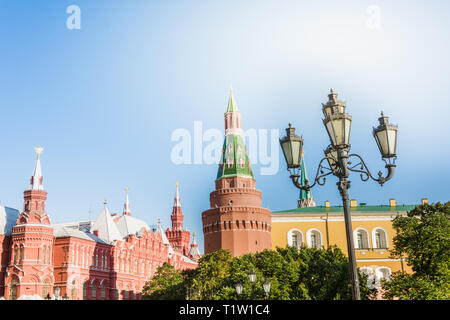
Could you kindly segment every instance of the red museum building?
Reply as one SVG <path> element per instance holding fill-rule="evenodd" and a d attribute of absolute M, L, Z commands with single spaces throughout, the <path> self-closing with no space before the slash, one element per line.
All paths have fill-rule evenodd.
<path fill-rule="evenodd" d="M 164 231 L 160 225 L 152 230 L 143 220 L 135 218 L 131 214 L 127 189 L 123 215 L 110 214 L 106 203 L 95 221 L 81 221 L 58 224 L 52 224 L 45 208 L 47 193 L 44 189 L 40 161 L 41 147 L 36 148 L 37 159 L 29 190 L 24 191 L 24 207 L 21 213 L 16 209 L 0 206 L 0 297 L 7 299 L 23 299 L 56 298 L 61 297 L 80 300 L 141 299 L 140 293 L 144 285 L 154 274 L 158 266 L 167 261 L 178 269 L 191 269 L 196 267 L 200 254 L 195 238 L 190 244 L 190 232 L 183 228 L 183 219 L 177 182 L 175 199 L 172 214 L 172 228 Z"/>

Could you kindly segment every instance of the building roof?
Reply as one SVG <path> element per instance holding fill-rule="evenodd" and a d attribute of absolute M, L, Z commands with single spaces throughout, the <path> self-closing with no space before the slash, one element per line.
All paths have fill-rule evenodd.
<path fill-rule="evenodd" d="M 300 184 L 303 186 L 305 186 L 306 182 L 306 180 L 310 180 L 308 178 L 306 167 L 306 164 L 304 158 L 304 154 L 302 154 L 301 159 L 301 169 Z M 304 190 L 300 190 L 299 197 L 300 200 L 306 199 L 310 199 L 314 198 L 312 196 L 311 190 L 306 191 Z"/>
<path fill-rule="evenodd" d="M 42 175 L 40 160 L 40 153 L 44 150 L 40 146 L 35 148 L 36 154 L 37 154 L 37 158 L 36 163 L 31 182 L 30 188 L 33 190 L 43 190 Z"/>
<path fill-rule="evenodd" d="M 240 113 L 235 103 L 233 95 L 231 90 L 228 103 L 227 110 L 225 114 L 225 120 L 231 113 L 231 124 L 227 125 L 227 120 L 225 123 L 226 132 L 218 171 L 216 180 L 223 178 L 237 176 L 254 178 L 245 143 L 241 133 L 242 130 L 240 120 Z"/>
<path fill-rule="evenodd" d="M 106 242 L 105 242 L 93 234 L 82 231 L 78 229 L 61 225 L 55 225 L 53 226 L 54 230 L 54 235 L 56 238 L 73 237 L 96 242 L 106 244 Z"/>
<path fill-rule="evenodd" d="M 20 212 L 16 209 L 11 208 L 2 206 L 0 204 L 0 235 L 11 235 L 13 226 L 15 226 L 18 218 L 19 218 L 20 214 Z"/>
<path fill-rule="evenodd" d="M 162 239 L 162 243 L 165 244 L 169 246 L 168 253 L 172 253 L 171 254 L 175 253 L 175 252 L 172 247 L 169 240 L 168 239 L 165 233 L 160 224 L 158 224 L 158 229 L 157 227 L 156 234 L 158 234 L 159 233 Z"/>
<path fill-rule="evenodd" d="M 235 112 L 239 111 L 235 102 L 233 94 L 231 88 L 230 92 L 229 101 L 228 100 L 227 111 L 226 111 L 227 113 L 231 112 Z"/>
<path fill-rule="evenodd" d="M 363 213 L 368 212 L 366 213 L 373 212 L 403 212 L 413 210 L 417 205 L 399 205 L 395 206 L 383 205 L 358 205 L 360 206 L 350 208 L 351 212 L 359 212 Z M 306 214 L 313 213 L 322 213 L 333 212 L 337 213 L 339 212 L 343 212 L 343 206 L 332 206 L 328 207 L 322 206 L 317 206 L 315 207 L 309 207 L 289 209 L 287 210 L 275 211 L 271 212 L 275 214 L 280 213 L 302 213 Z"/>
<path fill-rule="evenodd" d="M 98 237 L 107 243 L 111 243 L 116 240 L 122 240 L 122 236 L 117 228 L 105 203 L 105 205 L 103 209 L 99 215 L 93 226 L 93 231 L 98 230 Z"/>
<path fill-rule="evenodd" d="M 131 216 L 126 215 L 122 215 L 116 222 L 116 226 L 122 238 L 125 238 L 132 234 L 137 235 L 141 232 L 142 229 L 145 229 L 149 231 L 151 230 L 150 228 L 145 221 L 139 219 Z"/>

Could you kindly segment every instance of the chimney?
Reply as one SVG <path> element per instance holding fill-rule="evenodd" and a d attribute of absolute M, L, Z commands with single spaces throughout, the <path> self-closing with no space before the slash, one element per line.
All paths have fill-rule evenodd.
<path fill-rule="evenodd" d="M 353 199 L 354 200 L 350 200 L 350 207 L 357 207 L 358 205 L 357 206 L 357 201 Z"/>
<path fill-rule="evenodd" d="M 327 199 L 327 201 L 325 201 L 325 207 L 328 208 L 330 207 L 330 203 Z"/>
<path fill-rule="evenodd" d="M 390 199 L 389 200 L 389 206 L 392 207 L 396 207 L 397 206 L 396 201 L 396 200 L 392 198 Z"/>
<path fill-rule="evenodd" d="M 421 201 L 422 205 L 427 204 L 428 204 L 428 199 L 426 198 L 422 198 Z"/>
<path fill-rule="evenodd" d="M 98 237 L 99 235 L 99 231 L 98 230 L 94 230 L 93 233 L 94 235 Z"/>

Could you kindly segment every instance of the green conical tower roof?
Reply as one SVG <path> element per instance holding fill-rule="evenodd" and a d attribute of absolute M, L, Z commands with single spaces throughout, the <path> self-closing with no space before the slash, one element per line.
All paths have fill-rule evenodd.
<path fill-rule="evenodd" d="M 226 113 L 235 112 L 239 112 L 239 111 L 235 102 L 234 97 L 232 91 L 232 89 L 230 89 L 230 94 L 228 102 L 227 109 Z"/>
<path fill-rule="evenodd" d="M 245 143 L 241 134 L 240 114 L 233 96 L 232 90 L 231 89 L 227 107 L 227 110 L 225 114 L 225 127 L 226 131 L 218 173 L 216 179 L 238 176 L 245 177 L 254 178 Z"/>
<path fill-rule="evenodd" d="M 305 161 L 304 158 L 304 154 L 302 154 L 301 163 L 301 172 L 300 183 L 303 187 L 306 183 L 306 180 L 310 180 L 308 178 Z M 312 199 L 313 199 L 311 191 L 300 190 L 299 199 L 299 200 Z"/>

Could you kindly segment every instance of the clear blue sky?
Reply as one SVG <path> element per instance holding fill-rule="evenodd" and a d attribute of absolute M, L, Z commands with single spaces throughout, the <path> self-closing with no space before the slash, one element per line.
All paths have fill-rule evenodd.
<path fill-rule="evenodd" d="M 169 226 L 175 188 L 174 182 L 178 179 L 186 227 L 201 235 L 201 212 L 209 207 L 209 193 L 213 190 L 217 165 L 176 165 L 171 162 L 171 151 L 175 144 L 170 138 L 174 130 L 184 128 L 192 132 L 195 119 L 203 121 L 203 128 L 222 128 L 230 83 L 242 115 L 244 129 L 284 129 L 291 120 L 304 139 L 308 170 L 311 178 L 328 142 L 321 118 L 321 102 L 325 102 L 331 87 L 347 102 L 347 110 L 353 116 L 352 151 L 362 154 L 375 174 L 384 167 L 371 133 L 382 109 L 399 128 L 397 173 L 383 188 L 372 182 L 361 182 L 357 174 L 352 175 L 351 198 L 370 204 L 386 204 L 390 198 L 396 198 L 398 203 L 413 204 L 427 196 L 432 202 L 449 200 L 450 74 L 450 5 L 448 1 L 266 1 L 260 0 L 228 1 L 149 1 L 145 0 L 111 1 L 102 0 L 40 1 L 0 0 L 0 114 L 1 124 L 0 147 L 0 200 L 2 205 L 22 208 L 24 190 L 28 187 L 35 160 L 33 147 L 39 144 L 45 148 L 41 157 L 45 188 L 48 192 L 47 209 L 53 223 L 96 218 L 107 196 L 111 212 L 121 213 L 125 196 L 124 189 L 129 186 L 132 214 L 152 224 L 159 218 L 164 226 Z M 263 191 L 263 205 L 275 211 L 295 207 L 298 193 L 289 180 L 283 158 L 279 157 L 280 169 L 276 175 L 260 175 L 258 165 L 254 166 L 257 187 Z M 333 177 L 324 186 L 312 190 L 318 204 L 328 200 L 337 205 L 341 202 Z M 66 8 L 73 3 L 81 8 L 81 30 L 68 30 Z M 379 10 L 379 29 L 368 27 L 370 5 L 376 5 Z"/>

